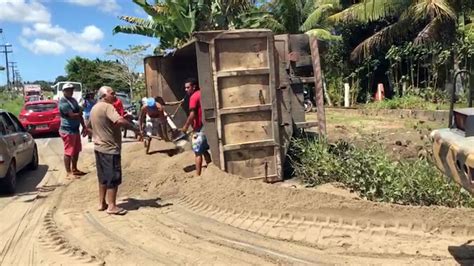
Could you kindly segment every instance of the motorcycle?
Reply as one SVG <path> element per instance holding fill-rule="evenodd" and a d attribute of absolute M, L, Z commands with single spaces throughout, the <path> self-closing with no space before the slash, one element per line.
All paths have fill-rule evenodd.
<path fill-rule="evenodd" d="M 124 118 L 130 122 L 131 123 L 138 127 L 138 114 L 137 110 L 135 106 L 132 105 L 126 109 L 125 112 Z M 127 129 L 123 129 L 123 138 L 126 138 L 127 136 Z"/>
<path fill-rule="evenodd" d="M 313 107 L 313 103 L 311 99 L 311 94 L 308 88 L 304 88 L 303 90 L 304 98 L 304 108 L 305 112 L 309 112 L 311 111 Z"/>

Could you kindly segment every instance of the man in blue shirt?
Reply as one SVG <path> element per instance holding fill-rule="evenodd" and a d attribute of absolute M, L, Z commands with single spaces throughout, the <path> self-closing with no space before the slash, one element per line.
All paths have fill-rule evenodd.
<path fill-rule="evenodd" d="M 87 93 L 83 103 L 83 114 L 85 123 L 86 125 L 89 119 L 90 115 L 90 113 L 91 111 L 93 106 L 95 105 L 96 101 L 94 98 L 94 93 Z M 91 135 L 89 132 L 88 137 L 89 142 L 91 142 L 92 138 L 92 133 Z"/>
<path fill-rule="evenodd" d="M 63 96 L 59 101 L 59 109 L 61 118 L 61 122 L 59 132 L 64 144 L 64 162 L 68 178 L 73 176 L 76 177 L 86 174 L 78 169 L 77 165 L 79 154 L 82 149 L 80 132 L 79 128 L 82 124 L 83 129 L 82 132 L 83 137 L 87 135 L 87 131 L 82 114 L 82 111 L 78 103 L 73 96 L 74 88 L 73 84 L 67 83 L 62 87 Z"/>

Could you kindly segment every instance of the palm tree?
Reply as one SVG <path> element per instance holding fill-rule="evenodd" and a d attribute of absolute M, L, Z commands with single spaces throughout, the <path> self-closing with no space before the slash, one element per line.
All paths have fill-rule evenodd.
<path fill-rule="evenodd" d="M 329 19 L 335 22 L 354 20 L 369 22 L 384 19 L 392 22 L 385 26 L 363 41 L 352 51 L 351 56 L 352 60 L 360 59 L 372 54 L 377 50 L 388 47 L 400 41 L 413 41 L 416 45 L 425 44 L 433 42 L 441 42 L 452 41 L 456 32 L 456 26 L 461 13 L 474 8 L 472 3 L 460 4 L 458 0 L 362 0 L 362 1 L 349 7 L 346 9 L 329 17 Z M 472 23 L 465 26 L 465 29 L 473 29 Z"/>
<path fill-rule="evenodd" d="M 129 16 L 120 16 L 119 18 L 129 24 L 117 26 L 112 30 L 114 34 L 119 33 L 136 34 L 146 36 L 160 38 L 159 50 L 179 47 L 191 39 L 194 31 L 221 29 L 227 29 L 233 26 L 234 22 L 239 14 L 247 10 L 255 4 L 255 0 L 156 0 L 154 4 L 150 4 L 145 0 L 133 0 L 133 2 L 142 8 L 149 17 L 146 19 Z"/>
<path fill-rule="evenodd" d="M 311 35 L 316 35 L 319 39 L 330 40 L 339 40 L 341 37 L 332 34 L 333 26 L 327 18 L 341 8 L 340 0 L 275 0 L 266 2 L 249 14 L 245 15 L 244 23 L 240 27 L 249 27 L 251 28 L 260 27 L 272 29 L 275 33 L 300 33 L 305 32 Z"/>

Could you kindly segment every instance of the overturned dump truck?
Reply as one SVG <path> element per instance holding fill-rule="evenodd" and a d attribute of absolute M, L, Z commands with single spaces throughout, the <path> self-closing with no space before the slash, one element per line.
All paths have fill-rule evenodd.
<path fill-rule="evenodd" d="M 468 104 L 469 108 L 454 109 L 455 95 L 456 89 L 452 89 L 450 113 L 448 128 L 434 130 L 430 135 L 433 145 L 433 157 L 437 166 L 444 175 L 461 186 L 474 195 L 474 120 L 473 95 L 473 86 L 472 73 L 464 70 L 455 74 L 455 81 L 457 75 L 464 73 L 471 74 L 470 80 L 471 84 L 468 95 Z"/>
<path fill-rule="evenodd" d="M 294 38 L 307 45 L 298 46 L 298 51 L 292 54 L 291 45 L 292 35 L 283 35 L 275 37 L 270 30 L 237 30 L 225 31 L 196 32 L 194 40 L 175 51 L 172 55 L 148 57 L 144 59 L 147 92 L 149 96 L 162 96 L 165 101 L 175 101 L 185 99 L 183 106 L 179 110 L 167 109 L 167 113 L 176 113 L 173 120 L 179 125 L 183 125 L 187 115 L 187 104 L 184 88 L 184 80 L 189 77 L 197 77 L 199 81 L 205 131 L 214 163 L 224 171 L 251 179 L 262 179 L 269 183 L 283 180 L 283 168 L 290 141 L 297 129 L 313 125 L 305 121 L 302 85 L 306 79 L 312 82 L 312 71 L 303 71 L 307 75 L 299 78 L 290 69 L 299 69 L 295 64 L 299 58 L 306 61 L 309 50 L 308 38 L 304 35 L 295 35 Z M 297 82 L 292 81 L 296 76 Z"/>

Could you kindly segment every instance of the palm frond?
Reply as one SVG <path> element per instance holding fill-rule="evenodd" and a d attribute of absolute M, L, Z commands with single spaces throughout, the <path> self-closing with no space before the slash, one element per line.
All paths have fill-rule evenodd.
<path fill-rule="evenodd" d="M 416 45 L 426 44 L 427 43 L 439 39 L 439 37 L 440 27 L 444 25 L 442 22 L 444 21 L 439 17 L 436 17 L 425 26 L 423 30 L 419 32 L 418 36 L 415 38 L 414 43 Z"/>
<path fill-rule="evenodd" d="M 157 38 L 161 36 L 159 34 L 158 32 L 151 29 L 135 25 L 126 25 L 122 26 L 117 26 L 113 28 L 113 34 L 121 33 L 130 34 L 137 34 L 149 37 Z"/>
<path fill-rule="evenodd" d="M 342 37 L 338 35 L 334 35 L 332 34 L 328 31 L 324 29 L 313 29 L 306 32 L 306 34 L 310 36 L 315 36 L 318 40 L 331 41 L 341 41 L 342 39 Z"/>
<path fill-rule="evenodd" d="M 411 12 L 406 12 L 401 16 L 399 21 L 384 28 L 373 35 L 366 39 L 357 46 L 351 53 L 351 60 L 356 61 L 360 59 L 366 58 L 369 54 L 371 54 L 378 49 L 382 49 L 391 46 L 395 41 L 410 35 L 416 30 L 415 23 L 411 14 Z"/>
<path fill-rule="evenodd" d="M 149 4 L 148 3 L 146 0 L 133 0 L 133 2 L 142 8 L 148 15 L 152 17 L 156 16 L 160 14 L 159 4 L 157 4 L 157 7 L 155 7 Z"/>
<path fill-rule="evenodd" d="M 136 17 L 128 16 L 121 16 L 118 18 L 129 23 L 140 27 L 152 29 L 156 29 L 159 28 L 160 24 L 154 22 L 154 21 L 146 19 Z"/>
<path fill-rule="evenodd" d="M 349 20 L 368 21 L 372 21 L 380 19 L 385 17 L 392 16 L 398 16 L 409 7 L 412 2 L 411 0 L 364 0 L 362 3 L 355 4 L 344 10 L 329 17 L 330 20 L 335 21 L 345 21 Z"/>
<path fill-rule="evenodd" d="M 313 11 L 307 18 L 300 28 L 303 31 L 308 31 L 316 27 L 320 27 L 324 24 L 324 20 L 329 16 L 329 13 L 334 11 L 335 7 L 331 4 L 326 4 L 320 6 Z"/>
<path fill-rule="evenodd" d="M 451 6 L 448 0 L 421 0 L 416 3 L 413 8 L 416 18 L 422 19 L 427 16 L 429 19 L 439 18 L 442 20 L 455 20 L 457 17 L 455 12 Z"/>
<path fill-rule="evenodd" d="M 472 23 L 466 24 L 464 30 L 465 30 L 464 34 L 467 40 L 471 42 L 474 42 L 474 22 Z"/>

